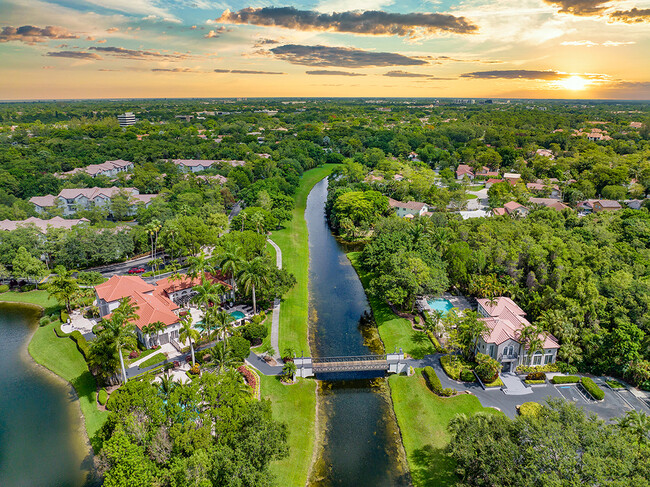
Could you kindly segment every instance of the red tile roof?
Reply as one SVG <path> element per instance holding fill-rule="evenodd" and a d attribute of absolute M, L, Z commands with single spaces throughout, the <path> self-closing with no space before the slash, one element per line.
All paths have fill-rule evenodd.
<path fill-rule="evenodd" d="M 136 291 L 131 296 L 131 303 L 139 308 L 137 310 L 138 319 L 132 322 L 141 330 L 146 326 L 157 321 L 161 321 L 167 326 L 173 325 L 179 321 L 179 317 L 172 311 L 179 307 L 168 299 L 160 296 L 146 294 Z M 110 318 L 110 314 L 104 318 Z"/>
<path fill-rule="evenodd" d="M 99 285 L 95 286 L 95 290 L 99 298 L 108 302 L 112 302 L 123 298 L 127 296 L 132 296 L 135 292 L 146 293 L 151 293 L 156 288 L 152 285 L 147 283 L 139 276 L 122 276 L 114 275 L 106 282 Z"/>

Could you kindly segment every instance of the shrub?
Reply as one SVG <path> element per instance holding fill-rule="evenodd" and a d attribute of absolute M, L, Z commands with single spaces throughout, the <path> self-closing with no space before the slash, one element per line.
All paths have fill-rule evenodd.
<path fill-rule="evenodd" d="M 292 380 L 293 380 L 297 368 L 294 362 L 292 361 L 287 361 L 283 367 L 282 372 L 283 380 L 287 381 Z"/>
<path fill-rule="evenodd" d="M 625 385 L 618 381 L 613 379 L 609 379 L 605 382 L 613 389 L 621 389 L 625 388 Z"/>
<path fill-rule="evenodd" d="M 534 372 L 546 372 L 544 373 L 553 372 L 558 372 L 560 367 L 560 363 L 552 363 L 550 364 L 533 366 L 521 365 L 517 366 L 516 372 L 522 374 L 526 374 Z"/>
<path fill-rule="evenodd" d="M 173 367 L 176 368 L 180 367 L 180 362 L 178 361 L 174 361 L 173 363 Z"/>
<path fill-rule="evenodd" d="M 543 372 L 529 372 L 526 377 L 526 381 L 545 381 L 547 375 Z"/>
<path fill-rule="evenodd" d="M 54 331 L 58 338 L 65 338 L 70 336 L 70 333 L 68 333 L 62 332 L 61 327 L 62 325 L 59 321 L 54 327 Z"/>
<path fill-rule="evenodd" d="M 247 385 L 248 385 L 252 388 L 253 396 L 257 396 L 259 385 L 256 375 L 244 365 L 241 365 L 237 370 L 242 374 Z"/>
<path fill-rule="evenodd" d="M 39 320 L 40 326 L 45 326 L 51 323 L 51 320 L 49 316 L 44 316 Z"/>
<path fill-rule="evenodd" d="M 533 385 L 544 384 L 547 382 L 544 380 L 529 380 L 527 379 L 523 381 L 529 385 Z"/>
<path fill-rule="evenodd" d="M 88 357 L 89 359 L 90 353 L 89 346 L 84 336 L 77 330 L 75 330 L 70 334 L 70 338 L 76 343 L 77 347 L 87 361 Z"/>
<path fill-rule="evenodd" d="M 460 379 L 465 382 L 475 382 L 476 378 L 472 370 L 468 368 L 463 368 L 461 371 L 460 375 Z"/>
<path fill-rule="evenodd" d="M 262 324 L 250 323 L 243 327 L 242 334 L 243 338 L 247 339 L 250 343 L 258 340 L 262 340 L 268 336 L 268 330 L 266 326 Z"/>
<path fill-rule="evenodd" d="M 242 361 L 248 357 L 250 353 L 250 343 L 247 339 L 237 336 L 233 336 L 228 341 L 228 347 L 232 350 L 233 354 L 237 359 Z"/>
<path fill-rule="evenodd" d="M 554 384 L 562 384 L 575 383 L 580 382 L 580 377 L 576 376 L 555 376 L 550 380 Z"/>
<path fill-rule="evenodd" d="M 83 271 L 78 273 L 77 280 L 80 285 L 88 285 L 88 286 L 100 284 L 108 280 L 99 272 L 94 271 L 90 271 L 84 272 Z"/>
<path fill-rule="evenodd" d="M 446 397 L 450 397 L 456 394 L 457 393 L 456 389 L 450 388 L 444 388 L 440 393 L 440 395 Z"/>
<path fill-rule="evenodd" d="M 578 371 L 577 367 L 574 365 L 561 362 L 558 363 L 554 365 L 557 365 L 557 370 L 565 374 L 575 375 Z"/>
<path fill-rule="evenodd" d="M 60 314 L 60 318 L 63 323 L 65 323 L 68 321 L 69 317 L 68 313 L 64 310 L 61 310 Z"/>
<path fill-rule="evenodd" d="M 108 394 L 106 390 L 102 388 L 99 392 L 98 395 L 98 401 L 100 405 L 105 406 L 107 402 L 108 398 Z"/>
<path fill-rule="evenodd" d="M 423 375 L 427 384 L 431 391 L 438 395 L 441 395 L 443 389 L 440 380 L 437 375 L 435 371 L 431 366 L 424 367 Z"/>
<path fill-rule="evenodd" d="M 9 291 L 9 286 L 5 284 L 1 285 L 0 286 L 0 293 L 3 293 Z"/>
<path fill-rule="evenodd" d="M 587 377 L 583 377 L 580 382 L 582 386 L 594 399 L 599 400 L 603 400 L 605 396 L 604 392 L 592 379 Z"/>
<path fill-rule="evenodd" d="M 26 284 L 21 287 L 21 292 L 27 292 L 32 291 L 36 289 L 36 286 L 33 284 Z"/>
<path fill-rule="evenodd" d="M 536 417 L 541 413 L 542 405 L 536 402 L 530 402 L 526 402 L 519 406 L 518 411 L 521 416 L 529 416 Z"/>
<path fill-rule="evenodd" d="M 194 375 L 198 375 L 200 372 L 200 365 L 197 363 L 195 363 L 190 369 L 188 372 L 189 374 Z"/>
<path fill-rule="evenodd" d="M 477 365 L 475 370 L 480 379 L 485 383 L 490 383 L 495 381 L 501 369 L 501 364 L 497 361 L 486 354 L 478 353 L 476 356 Z"/>
<path fill-rule="evenodd" d="M 415 316 L 414 318 L 414 322 L 417 326 L 418 325 L 421 323 L 421 318 L 419 316 Z"/>
<path fill-rule="evenodd" d="M 264 321 L 265 320 L 267 316 L 265 311 L 263 310 L 261 311 L 260 311 L 259 315 L 262 321 Z"/>
<path fill-rule="evenodd" d="M 128 358 L 132 360 L 137 358 L 140 356 L 140 352 L 138 350 L 134 350 L 129 353 Z"/>

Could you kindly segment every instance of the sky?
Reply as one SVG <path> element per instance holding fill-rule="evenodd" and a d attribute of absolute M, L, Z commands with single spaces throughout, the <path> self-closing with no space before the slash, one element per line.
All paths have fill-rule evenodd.
<path fill-rule="evenodd" d="M 216 0 L 0 0 L 0 99 L 48 99 L 184 97 L 390 97 L 650 99 L 650 0 L 358 0 L 274 1 Z"/>

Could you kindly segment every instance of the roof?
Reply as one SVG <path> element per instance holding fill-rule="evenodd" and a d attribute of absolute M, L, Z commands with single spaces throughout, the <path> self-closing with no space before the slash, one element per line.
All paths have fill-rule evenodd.
<path fill-rule="evenodd" d="M 127 192 L 131 195 L 138 195 L 138 190 L 134 188 L 119 188 L 114 186 L 109 188 L 101 188 L 97 187 L 89 188 L 68 188 L 62 189 L 58 196 L 58 197 L 68 199 L 74 199 L 80 196 L 83 196 L 90 200 L 92 200 L 100 196 L 111 198 L 123 191 Z"/>
<path fill-rule="evenodd" d="M 458 168 L 456 170 L 456 174 L 459 175 L 463 175 L 468 174 L 472 175 L 474 174 L 470 166 L 465 164 L 459 164 Z"/>
<path fill-rule="evenodd" d="M 195 287 L 201 284 L 201 278 L 199 277 L 191 278 L 186 275 L 183 279 L 175 280 L 168 277 L 160 280 L 156 282 L 156 287 L 153 293 L 160 295 L 165 295 L 175 292 Z M 214 275 L 209 273 L 205 273 L 205 277 L 214 284 L 220 284 L 224 286 L 229 290 L 232 286 L 220 279 L 221 275 Z"/>
<path fill-rule="evenodd" d="M 131 197 L 137 201 L 143 202 L 144 204 L 148 204 L 152 199 L 158 196 L 158 194 L 136 194 Z"/>
<path fill-rule="evenodd" d="M 521 175 L 517 173 L 504 173 L 503 177 L 506 179 L 517 179 L 521 178 Z"/>
<path fill-rule="evenodd" d="M 155 295 L 146 294 L 138 291 L 130 295 L 132 304 L 138 308 L 136 312 L 139 318 L 131 322 L 141 330 L 146 326 L 157 321 L 163 322 L 166 326 L 172 325 L 178 322 L 180 318 L 172 311 L 179 307 L 168 299 Z M 108 318 L 112 315 L 108 315 L 104 318 Z M 168 306 L 170 302 L 172 307 Z"/>
<path fill-rule="evenodd" d="M 57 216 L 48 220 L 44 220 L 36 217 L 31 217 L 25 220 L 16 221 L 8 220 L 4 220 L 0 221 L 0 230 L 10 231 L 32 224 L 36 226 L 41 232 L 45 232 L 49 227 L 58 229 L 59 228 L 70 229 L 78 224 L 89 223 L 89 220 L 85 218 L 79 219 L 65 219 L 59 216 Z"/>
<path fill-rule="evenodd" d="M 412 210 L 419 211 L 428 206 L 425 203 L 409 201 L 410 202 L 402 202 L 389 198 L 389 204 L 391 207 L 408 209 Z"/>
<path fill-rule="evenodd" d="M 487 180 L 486 183 L 491 183 L 491 184 L 504 182 L 504 180 L 503 179 L 499 179 L 491 178 Z"/>
<path fill-rule="evenodd" d="M 147 283 L 140 276 L 124 276 L 114 275 L 107 282 L 95 286 L 95 290 L 99 298 L 107 302 L 113 302 L 128 296 L 133 296 L 136 292 L 147 293 L 154 291 L 155 287 Z"/>
<path fill-rule="evenodd" d="M 56 205 L 56 196 L 52 195 L 47 195 L 43 196 L 35 196 L 29 199 L 30 202 L 37 206 L 44 207 L 50 207 Z"/>
<path fill-rule="evenodd" d="M 501 216 L 506 214 L 506 212 L 505 208 L 499 207 L 495 208 L 492 209 L 493 213 L 498 216 Z"/>
<path fill-rule="evenodd" d="M 92 164 L 83 168 L 76 168 L 70 171 L 65 172 L 64 174 L 73 175 L 80 172 L 84 172 L 90 175 L 96 175 L 102 172 L 110 171 L 116 169 L 121 169 L 130 165 L 133 165 L 133 162 L 123 160 L 119 159 L 120 160 L 106 161 L 104 163 L 96 164 Z"/>
<path fill-rule="evenodd" d="M 604 208 L 621 208 L 621 206 L 619 202 L 614 200 L 598 200 L 593 203 L 594 204 L 598 203 L 598 204 Z"/>
<path fill-rule="evenodd" d="M 220 162 L 219 160 L 195 160 L 179 159 L 175 159 L 171 161 L 177 165 L 181 165 L 187 167 L 197 167 L 201 166 L 203 167 L 207 167 L 211 166 Z"/>
<path fill-rule="evenodd" d="M 509 213 L 510 213 L 519 209 L 527 209 L 525 206 L 515 201 L 510 201 L 504 204 L 504 209 Z"/>
<path fill-rule="evenodd" d="M 555 209 L 559 211 L 569 208 L 569 207 L 558 200 L 553 198 L 530 198 L 530 203 L 539 205 Z"/>

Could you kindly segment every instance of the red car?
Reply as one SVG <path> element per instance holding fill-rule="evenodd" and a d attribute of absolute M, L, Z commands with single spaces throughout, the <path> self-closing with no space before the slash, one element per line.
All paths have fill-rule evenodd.
<path fill-rule="evenodd" d="M 145 269 L 141 267 L 134 267 L 128 270 L 128 274 L 137 274 L 144 273 L 145 271 Z"/>

